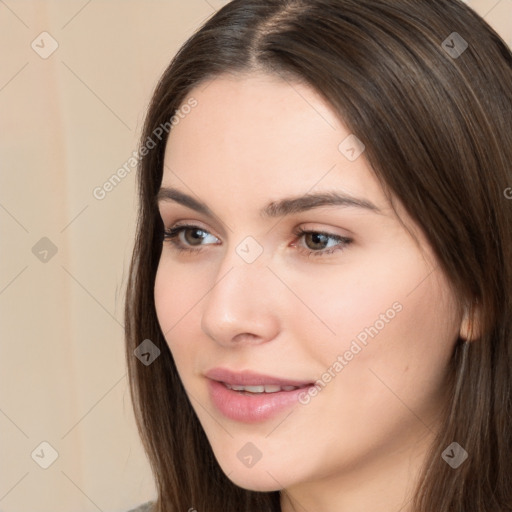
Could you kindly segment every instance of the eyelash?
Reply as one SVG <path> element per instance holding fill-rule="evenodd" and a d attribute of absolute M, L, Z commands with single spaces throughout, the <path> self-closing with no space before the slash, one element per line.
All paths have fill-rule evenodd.
<path fill-rule="evenodd" d="M 308 256 L 323 256 L 331 254 L 335 252 L 343 250 L 354 241 L 349 238 L 321 231 L 305 230 L 303 228 L 299 228 L 294 231 L 294 235 L 299 238 L 308 234 L 314 234 L 323 235 L 335 240 L 339 243 L 336 246 L 326 249 L 316 251 L 297 246 L 299 251 L 306 254 Z M 174 247 L 174 249 L 181 253 L 197 253 L 201 252 L 204 246 L 197 246 L 200 248 L 192 248 L 187 246 L 183 246 L 179 240 L 177 241 L 179 234 L 186 229 L 198 230 L 210 234 L 209 232 L 198 226 L 192 225 L 180 225 L 167 229 L 165 229 L 163 233 L 163 241 L 168 240 Z M 216 244 L 206 244 L 209 245 L 218 245 Z"/>

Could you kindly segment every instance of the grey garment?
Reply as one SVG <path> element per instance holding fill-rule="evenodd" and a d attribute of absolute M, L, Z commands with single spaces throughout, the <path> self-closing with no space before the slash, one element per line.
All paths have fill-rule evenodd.
<path fill-rule="evenodd" d="M 153 512 L 153 508 L 154 502 L 147 502 L 143 504 L 138 506 L 138 507 L 127 512 Z"/>

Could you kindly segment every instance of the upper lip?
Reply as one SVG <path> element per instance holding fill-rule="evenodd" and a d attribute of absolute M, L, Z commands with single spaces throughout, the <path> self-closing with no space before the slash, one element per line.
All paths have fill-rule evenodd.
<path fill-rule="evenodd" d="M 293 379 L 285 379 L 273 376 L 256 373 L 249 370 L 246 370 L 238 372 L 223 368 L 213 368 L 205 373 L 205 376 L 210 379 L 227 384 L 233 385 L 244 386 L 271 385 L 303 387 L 310 385 L 313 382 Z"/>

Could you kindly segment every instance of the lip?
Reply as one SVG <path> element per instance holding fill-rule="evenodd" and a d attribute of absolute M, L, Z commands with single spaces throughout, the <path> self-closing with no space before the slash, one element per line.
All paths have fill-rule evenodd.
<path fill-rule="evenodd" d="M 251 386 L 268 384 L 273 385 L 285 386 L 289 385 L 297 387 L 305 387 L 314 383 L 310 381 L 288 379 L 284 379 L 277 377 L 256 373 L 249 370 L 245 370 L 240 372 L 236 372 L 223 368 L 214 368 L 205 373 L 206 377 L 212 380 L 225 383 L 232 385 Z"/>
<path fill-rule="evenodd" d="M 306 381 L 284 379 L 255 373 L 250 371 L 236 372 L 221 368 L 215 368 L 205 374 L 208 378 L 208 388 L 210 399 L 215 407 L 226 417 L 232 420 L 245 423 L 252 423 L 263 422 L 272 418 L 287 409 L 299 403 L 299 396 L 308 390 L 313 383 Z M 245 386 L 266 384 L 284 386 L 291 385 L 299 388 L 291 391 L 280 391 L 272 393 L 247 394 L 226 388 L 225 384 Z"/>

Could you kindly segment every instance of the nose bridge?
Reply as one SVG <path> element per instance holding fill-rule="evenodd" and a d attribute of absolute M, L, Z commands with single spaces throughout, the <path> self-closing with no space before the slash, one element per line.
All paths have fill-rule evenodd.
<path fill-rule="evenodd" d="M 236 339 L 240 335 L 251 334 L 250 338 L 254 340 L 267 340 L 274 337 L 278 329 L 277 304 L 272 300 L 273 295 L 269 287 L 272 274 L 267 267 L 267 258 L 261 246 L 255 240 L 248 237 L 234 247 L 228 249 L 219 265 L 215 280 L 205 298 L 202 307 L 202 317 L 201 322 L 203 331 L 219 343 L 228 343 Z"/>

